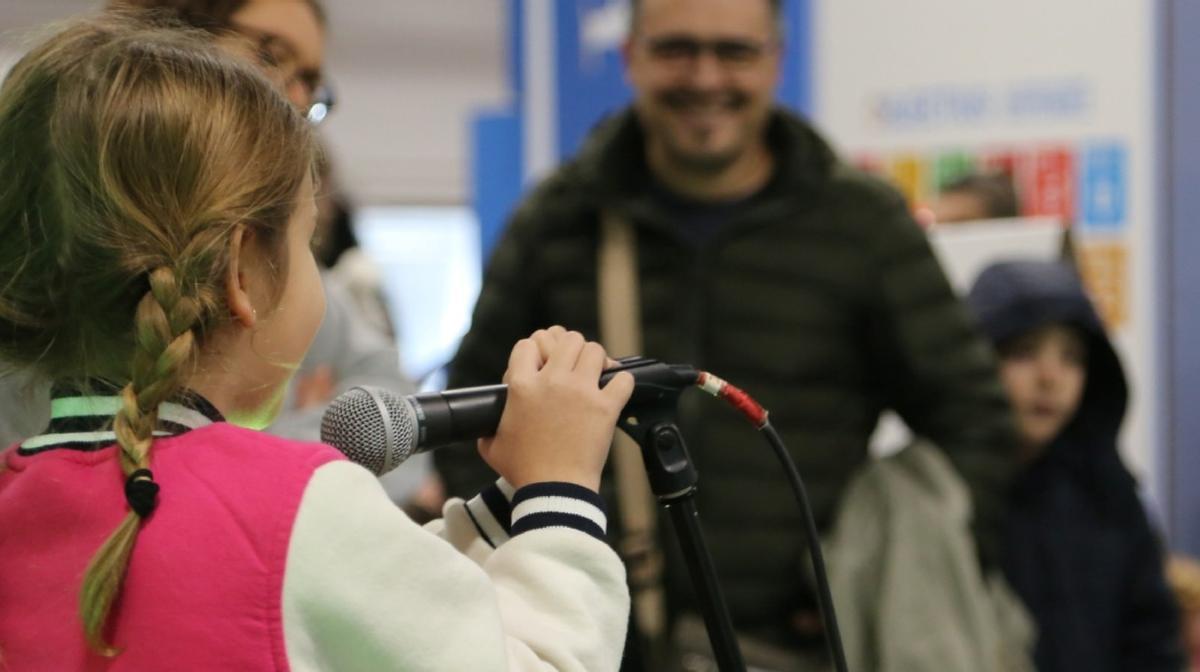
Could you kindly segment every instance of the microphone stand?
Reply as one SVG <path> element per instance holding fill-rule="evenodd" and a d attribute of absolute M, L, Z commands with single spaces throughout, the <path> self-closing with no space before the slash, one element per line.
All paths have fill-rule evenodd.
<path fill-rule="evenodd" d="M 681 391 L 678 387 L 644 388 L 639 387 L 618 422 L 618 427 L 639 444 L 652 491 L 662 506 L 669 512 L 699 603 L 719 672 L 744 672 L 746 668 L 734 632 L 730 616 L 721 590 L 713 561 L 703 536 L 694 499 L 698 476 L 674 417 Z"/>

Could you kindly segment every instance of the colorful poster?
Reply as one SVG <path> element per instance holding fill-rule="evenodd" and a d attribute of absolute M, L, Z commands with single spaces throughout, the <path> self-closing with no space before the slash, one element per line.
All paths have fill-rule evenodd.
<path fill-rule="evenodd" d="M 966 163 L 946 156 L 971 155 L 978 170 L 998 169 L 1012 174 L 1022 214 L 1063 217 L 1075 223 L 1090 285 L 1114 335 L 1135 392 L 1121 443 L 1127 460 L 1154 496 L 1157 477 L 1155 453 L 1163 448 L 1156 410 L 1160 388 L 1155 236 L 1156 88 L 1156 4 L 1111 0 L 1008 0 L 994 4 L 955 0 L 813 0 L 814 120 L 844 154 L 875 157 L 915 204 L 928 203 L 946 178 Z M 897 166 L 929 165 L 930 178 L 922 182 Z"/>

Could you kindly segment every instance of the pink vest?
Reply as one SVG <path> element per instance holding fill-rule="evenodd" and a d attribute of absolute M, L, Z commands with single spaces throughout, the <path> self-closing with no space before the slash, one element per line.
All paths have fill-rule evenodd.
<path fill-rule="evenodd" d="M 8 450 L 0 477 L 0 665 L 5 672 L 199 670 L 288 670 L 281 618 L 283 577 L 292 526 L 305 488 L 315 468 L 342 457 L 330 447 L 286 440 L 220 422 L 155 441 L 150 466 L 161 489 L 157 507 L 139 532 L 108 640 L 124 651 L 111 660 L 94 655 L 85 645 L 77 607 L 82 576 L 90 559 L 128 511 L 114 445 L 90 453 L 60 448 L 24 457 Z"/>

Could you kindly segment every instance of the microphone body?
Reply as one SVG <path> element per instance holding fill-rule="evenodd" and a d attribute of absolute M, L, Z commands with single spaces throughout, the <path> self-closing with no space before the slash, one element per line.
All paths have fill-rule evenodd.
<path fill-rule="evenodd" d="M 445 445 L 482 437 L 494 436 L 506 403 L 507 385 L 499 384 L 409 395 L 406 399 L 413 408 L 416 417 L 417 429 L 414 452 L 420 452 Z"/>
<path fill-rule="evenodd" d="M 322 441 L 338 449 L 353 461 L 380 475 L 394 468 L 414 454 L 444 446 L 495 435 L 507 398 L 507 386 L 502 384 L 401 396 L 384 389 L 365 386 L 352 388 L 333 401 L 323 416 L 321 430 Z M 690 366 L 665 364 L 655 360 L 637 357 L 620 360 L 619 365 L 605 371 L 598 382 L 602 386 L 618 373 L 628 371 L 635 377 L 635 388 L 624 412 L 696 384 L 699 373 Z"/>

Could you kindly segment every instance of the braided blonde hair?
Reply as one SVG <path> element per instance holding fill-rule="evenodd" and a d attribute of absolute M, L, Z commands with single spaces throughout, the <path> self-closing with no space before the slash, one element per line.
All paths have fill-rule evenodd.
<path fill-rule="evenodd" d="M 98 378 L 121 386 L 122 405 L 113 422 L 125 482 L 146 486 L 159 405 L 184 389 L 211 334 L 230 323 L 231 310 L 223 299 L 234 230 L 241 226 L 279 273 L 286 273 L 286 227 L 302 182 L 311 172 L 316 151 L 311 131 L 295 110 L 254 69 L 229 60 L 195 34 L 148 23 L 144 17 L 110 15 L 73 24 L 30 52 L 16 66 L 0 90 L 0 260 L 0 359 L 53 380 L 79 385 Z M 144 517 L 131 510 L 89 563 L 80 594 L 80 611 L 89 645 L 105 655 L 116 655 L 103 634 Z"/>

